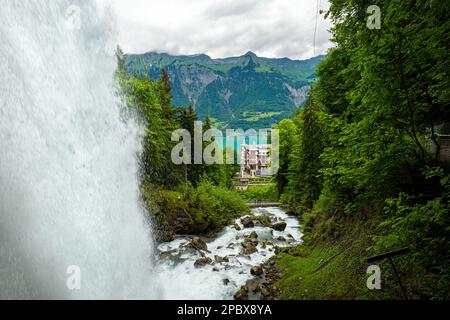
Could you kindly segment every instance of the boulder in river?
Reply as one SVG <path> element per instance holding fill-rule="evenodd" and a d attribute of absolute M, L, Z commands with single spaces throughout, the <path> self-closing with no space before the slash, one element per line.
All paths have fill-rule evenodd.
<path fill-rule="evenodd" d="M 242 253 L 244 255 L 249 255 L 254 253 L 257 252 L 257 249 L 255 244 L 251 241 L 245 241 L 241 244 L 243 248 Z"/>
<path fill-rule="evenodd" d="M 255 276 L 259 276 L 263 274 L 263 268 L 260 266 L 256 266 L 252 267 L 250 271 L 251 271 L 251 274 Z"/>
<path fill-rule="evenodd" d="M 197 267 L 201 267 L 212 264 L 213 262 L 211 258 L 207 257 L 203 258 L 201 258 L 195 261 L 194 266 Z"/>
<path fill-rule="evenodd" d="M 287 226 L 286 222 L 279 222 L 274 224 L 273 223 L 272 227 L 274 230 L 279 231 L 281 232 L 285 230 Z"/>
<path fill-rule="evenodd" d="M 194 237 L 190 244 L 190 246 L 199 251 L 207 251 L 208 249 L 206 242 L 201 239 L 198 237 Z"/>
<path fill-rule="evenodd" d="M 270 216 L 266 215 L 260 215 L 255 218 L 257 223 L 265 227 L 271 227 L 272 223 Z"/>
<path fill-rule="evenodd" d="M 174 258 L 175 254 L 176 256 L 177 251 L 175 250 L 171 250 L 169 251 L 161 252 L 159 255 L 159 257 L 161 260 Z"/>
<path fill-rule="evenodd" d="M 214 259 L 216 263 L 226 263 L 224 262 L 228 263 L 229 262 L 229 258 L 227 257 L 223 257 L 216 255 L 215 255 Z"/>
<path fill-rule="evenodd" d="M 237 230 L 237 231 L 241 231 L 242 229 L 236 222 L 233 226 L 233 228 Z"/>
<path fill-rule="evenodd" d="M 251 217 L 247 216 L 242 218 L 241 217 L 241 222 L 245 229 L 246 228 L 252 228 L 254 227 L 254 223 Z"/>
<path fill-rule="evenodd" d="M 249 236 L 250 239 L 257 239 L 258 237 L 258 233 L 257 235 L 256 231 L 253 231 Z"/>

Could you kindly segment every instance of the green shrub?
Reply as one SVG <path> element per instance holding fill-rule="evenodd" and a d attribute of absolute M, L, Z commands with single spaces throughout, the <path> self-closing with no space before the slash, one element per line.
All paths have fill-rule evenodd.
<path fill-rule="evenodd" d="M 416 273 L 418 282 L 413 290 L 420 290 L 419 294 L 434 298 L 449 298 L 448 289 L 450 285 L 450 271 L 448 267 L 450 263 L 450 237 L 449 194 L 450 190 L 449 177 L 441 179 L 442 184 L 446 189 L 442 196 L 428 201 L 424 204 L 418 203 L 416 199 L 404 193 L 400 194 L 398 198 L 387 199 L 384 212 L 386 219 L 378 226 L 383 235 L 375 237 L 374 251 L 380 253 L 403 247 L 411 248 L 411 253 L 399 260 L 403 271 Z M 427 281 L 427 286 L 426 284 L 421 281 Z M 429 287 L 432 283 L 434 288 Z"/>
<path fill-rule="evenodd" d="M 146 206 L 158 228 L 169 229 L 178 234 L 206 234 L 216 232 L 228 224 L 235 218 L 249 213 L 249 209 L 245 202 L 240 196 L 238 192 L 222 186 L 217 186 L 204 178 L 195 189 L 191 184 L 183 184 L 177 187 L 175 191 L 170 191 L 150 186 L 143 186 L 143 194 Z"/>
<path fill-rule="evenodd" d="M 263 185 L 249 186 L 248 190 L 242 191 L 241 192 L 242 196 L 248 201 L 265 201 L 274 202 L 278 201 L 278 198 L 276 189 L 275 185 L 269 184 L 271 185 Z"/>

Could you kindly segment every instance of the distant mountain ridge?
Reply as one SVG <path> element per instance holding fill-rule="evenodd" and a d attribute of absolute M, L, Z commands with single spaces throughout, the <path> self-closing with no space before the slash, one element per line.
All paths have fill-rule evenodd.
<path fill-rule="evenodd" d="M 144 54 L 136 55 L 132 54 L 126 55 L 126 66 L 128 71 L 133 74 L 140 75 L 148 74 L 151 78 L 158 79 L 163 68 L 167 69 L 173 84 L 173 102 L 175 106 L 185 106 L 192 104 L 201 118 L 208 115 L 219 128 L 263 128 L 270 127 L 277 122 L 292 115 L 295 110 L 304 103 L 307 98 L 309 87 L 316 81 L 315 68 L 326 56 L 320 56 L 307 60 L 292 60 L 287 58 L 277 59 L 258 57 L 254 52 L 249 52 L 242 56 L 218 59 L 214 59 L 204 54 L 184 56 L 175 56 L 164 53 L 149 52 Z"/>

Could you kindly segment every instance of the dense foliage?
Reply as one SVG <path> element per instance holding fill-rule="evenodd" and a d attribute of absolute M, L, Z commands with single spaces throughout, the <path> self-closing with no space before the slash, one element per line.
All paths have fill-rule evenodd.
<path fill-rule="evenodd" d="M 216 185 L 207 179 L 202 179 L 196 189 L 189 184 L 182 184 L 173 190 L 168 190 L 153 186 L 143 188 L 143 195 L 147 207 L 153 215 L 157 230 L 159 231 L 158 236 L 160 240 L 171 240 L 174 234 L 200 234 L 209 235 L 214 233 L 220 231 L 223 226 L 230 224 L 232 220 L 240 216 L 249 212 L 249 210 L 246 204 L 237 192 L 223 187 Z"/>
<path fill-rule="evenodd" d="M 448 181 L 449 164 L 440 159 L 440 138 L 435 129 L 450 121 L 450 2 L 441 0 L 418 1 L 408 0 L 330 0 L 331 7 L 327 14 L 334 22 L 333 37 L 336 46 L 318 68 L 318 83 L 312 87 L 309 103 L 291 121 L 280 123 L 282 148 L 291 152 L 283 157 L 277 183 L 283 200 L 289 203 L 292 210 L 303 217 L 307 233 L 306 239 L 312 243 L 320 241 L 359 244 L 362 254 L 379 253 L 408 246 L 412 253 L 401 258 L 401 271 L 410 275 L 406 286 L 413 297 L 448 298 L 450 253 Z M 381 30 L 366 27 L 368 6 L 375 4 L 381 8 L 382 18 Z M 358 242 L 362 234 L 370 236 Z M 295 124 L 296 130 L 289 129 Z"/>

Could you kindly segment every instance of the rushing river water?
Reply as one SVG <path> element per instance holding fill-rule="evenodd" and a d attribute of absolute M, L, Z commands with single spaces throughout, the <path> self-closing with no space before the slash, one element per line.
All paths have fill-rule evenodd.
<path fill-rule="evenodd" d="M 205 253 L 188 247 L 193 237 L 181 237 L 171 242 L 160 244 L 158 248 L 160 258 L 156 270 L 165 286 L 163 294 L 166 299 L 232 299 L 235 292 L 248 280 L 252 278 L 250 271 L 251 267 L 258 265 L 270 259 L 275 253 L 275 246 L 283 247 L 302 243 L 302 234 L 298 220 L 294 217 L 287 215 L 281 208 L 257 208 L 252 210 L 252 214 L 256 216 L 266 215 L 273 223 L 284 222 L 288 225 L 284 231 L 276 231 L 270 227 L 258 224 L 250 228 L 244 228 L 239 218 L 235 222 L 238 226 L 233 225 L 227 226 L 216 238 L 206 241 L 208 249 Z M 252 232 L 256 232 L 258 239 L 257 252 L 247 255 L 242 254 L 242 244 Z M 207 257 L 214 261 L 216 256 L 228 258 L 228 262 L 214 262 L 213 264 L 197 267 L 193 264 L 198 258 Z"/>

